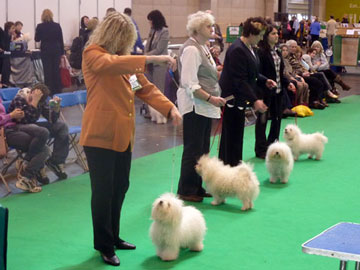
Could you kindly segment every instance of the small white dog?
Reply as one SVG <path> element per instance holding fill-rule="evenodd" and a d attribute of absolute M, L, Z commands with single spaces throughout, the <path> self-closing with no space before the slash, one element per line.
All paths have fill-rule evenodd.
<path fill-rule="evenodd" d="M 266 159 L 265 161 L 267 169 L 270 175 L 270 182 L 275 183 L 279 179 L 283 183 L 287 183 L 291 172 L 293 168 L 293 164 L 294 162 L 292 153 L 290 147 L 286 143 L 280 142 L 273 142 L 268 148 L 266 154 Z"/>
<path fill-rule="evenodd" d="M 243 202 L 242 210 L 248 210 L 253 208 L 253 202 L 257 197 L 259 193 L 259 182 L 255 174 L 251 165 L 244 162 L 235 167 L 231 167 L 228 165 L 224 165 L 222 161 L 215 157 L 210 158 L 208 155 L 203 155 L 199 159 L 195 168 L 198 173 L 206 184 L 207 191 L 212 195 L 214 199 L 211 204 L 214 205 L 218 205 L 224 203 L 226 197 L 236 197 Z"/>
<path fill-rule="evenodd" d="M 316 160 L 320 160 L 326 143 L 328 142 L 328 138 L 319 132 L 314 133 L 310 134 L 303 134 L 297 125 L 290 124 L 285 127 L 284 133 L 284 138 L 286 142 L 291 149 L 295 160 L 297 160 L 300 155 L 308 153 L 310 155 L 307 157 L 312 158 L 314 155 Z"/>
<path fill-rule="evenodd" d="M 167 122 L 167 118 L 165 117 L 159 112 L 150 106 L 149 107 L 149 112 L 151 117 L 151 121 L 156 122 L 158 124 L 166 124 Z"/>
<path fill-rule="evenodd" d="M 156 253 L 163 261 L 169 261 L 177 259 L 180 247 L 183 248 L 188 248 L 193 251 L 201 251 L 203 248 L 203 241 L 206 230 L 206 225 L 205 220 L 201 212 L 192 206 L 183 206 L 183 201 L 179 199 L 170 193 L 162 194 L 153 204 L 152 211 L 152 215 L 153 222 L 150 228 L 150 236 L 154 245 L 156 246 Z"/>

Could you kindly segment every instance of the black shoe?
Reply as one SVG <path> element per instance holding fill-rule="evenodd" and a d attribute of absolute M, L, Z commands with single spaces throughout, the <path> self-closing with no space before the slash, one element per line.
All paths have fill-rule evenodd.
<path fill-rule="evenodd" d="M 104 262 L 107 264 L 115 266 L 119 266 L 120 265 L 120 261 L 116 254 L 112 255 L 113 256 L 108 256 L 103 253 L 101 253 L 101 256 Z"/>
<path fill-rule="evenodd" d="M 50 169 L 56 174 L 60 181 L 61 180 L 66 179 L 67 177 L 67 175 L 63 170 L 62 166 L 60 164 L 56 164 L 49 160 L 45 162 L 49 169 Z"/>
<path fill-rule="evenodd" d="M 40 171 L 35 174 L 35 176 L 38 182 L 39 182 L 43 185 L 45 185 L 49 184 L 49 179 L 46 174 L 45 167 L 40 170 Z"/>
<path fill-rule="evenodd" d="M 119 240 L 115 245 L 116 248 L 119 249 L 136 249 L 136 246 L 123 240 Z"/>

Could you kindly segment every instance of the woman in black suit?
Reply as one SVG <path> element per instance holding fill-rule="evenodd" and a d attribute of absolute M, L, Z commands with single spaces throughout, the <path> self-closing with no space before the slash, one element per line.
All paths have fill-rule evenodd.
<path fill-rule="evenodd" d="M 258 111 L 255 130 L 255 135 L 256 139 L 255 144 L 255 152 L 257 157 L 264 159 L 269 145 L 279 139 L 280 130 L 283 107 L 282 104 L 284 89 L 288 89 L 291 91 L 296 91 L 295 86 L 284 77 L 284 64 L 280 52 L 274 47 L 278 42 L 278 29 L 273 25 L 268 25 L 264 35 L 263 40 L 259 42 L 259 49 L 258 53 L 260 61 L 260 73 L 268 78 L 274 80 L 278 86 L 270 90 L 265 88 L 262 88 L 259 94 L 268 108 L 268 111 L 264 113 Z M 268 137 L 266 137 L 266 130 L 267 120 L 269 116 L 268 113 L 270 113 L 271 125 Z"/>
<path fill-rule="evenodd" d="M 248 18 L 244 24 L 242 36 L 231 45 L 227 51 L 225 58 L 224 66 L 219 83 L 222 90 L 222 97 L 226 98 L 233 95 L 234 99 L 230 100 L 225 106 L 224 111 L 220 146 L 219 157 L 226 164 L 233 166 L 237 166 L 242 159 L 243 137 L 245 121 L 245 108 L 248 106 L 253 106 L 255 110 L 264 113 L 268 108 L 258 96 L 258 85 L 269 88 L 273 88 L 277 84 L 272 80 L 268 79 L 259 73 L 259 59 L 255 50 L 253 47 L 260 41 L 265 31 L 265 22 L 263 18 L 259 17 L 254 18 Z"/>
<path fill-rule="evenodd" d="M 41 42 L 41 59 L 43 64 L 45 83 L 50 90 L 52 95 L 61 92 L 62 87 L 59 67 L 61 55 L 65 54 L 64 53 L 64 46 L 62 30 L 59 24 L 53 21 L 53 14 L 50 9 L 45 9 L 43 12 L 41 17 L 42 23 L 38 24 L 36 28 L 35 37 L 35 42 Z"/>

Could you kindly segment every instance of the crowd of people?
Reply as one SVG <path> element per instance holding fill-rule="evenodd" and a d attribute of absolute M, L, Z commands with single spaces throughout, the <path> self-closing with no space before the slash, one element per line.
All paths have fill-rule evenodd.
<path fill-rule="evenodd" d="M 296 115 L 290 109 L 300 104 L 315 109 L 325 109 L 329 102 L 340 103 L 335 82 L 345 90 L 351 89 L 331 68 L 319 38 L 320 25 L 317 19 L 309 25 L 304 21 L 296 22 L 296 18 L 279 27 L 261 17 L 249 17 L 242 25 L 242 35 L 226 51 L 224 63 L 220 62 L 220 54 L 225 49 L 220 29 L 210 11 L 199 11 L 189 16 L 186 27 L 189 37 L 182 46 L 176 60 L 168 54 L 169 32 L 165 17 L 159 10 L 152 10 L 147 17 L 150 29 L 147 41 L 143 46 L 138 28 L 129 8 L 120 13 L 110 7 L 101 23 L 97 18 L 82 17 L 78 37 L 71 47 L 70 62 L 74 69 L 81 69 L 88 93 L 87 104 L 84 112 L 80 140 L 88 161 L 92 194 L 91 199 L 92 220 L 94 235 L 94 248 L 99 251 L 105 263 L 113 265 L 121 264 L 114 249 L 136 249 L 134 245 L 120 238 L 120 215 L 125 195 L 128 189 L 131 163 L 131 154 L 134 144 L 135 115 L 134 96 L 149 104 L 151 117 L 158 123 L 165 123 L 172 118 L 174 125 L 183 124 L 183 150 L 177 194 L 183 201 L 200 202 L 209 195 L 203 187 L 201 177 L 195 172 L 195 164 L 200 157 L 210 151 L 210 143 L 212 119 L 222 119 L 222 125 L 219 158 L 228 166 L 235 166 L 242 162 L 245 112 L 248 107 L 253 108 L 257 116 L 255 127 L 255 156 L 263 160 L 270 144 L 279 139 L 283 115 Z M 8 112 L 0 102 L 0 126 L 4 127 L 8 144 L 24 153 L 16 184 L 17 188 L 31 192 L 41 192 L 41 185 L 49 183 L 45 166 L 53 170 L 59 179 L 67 178 L 63 166 L 69 151 L 68 127 L 59 119 L 61 99 L 56 96 L 62 89 L 59 67 L 61 56 L 65 54 L 61 26 L 54 22 L 52 12 L 47 9 L 42 13 L 41 22 L 36 28 L 35 41 L 41 41 L 41 58 L 44 68 L 45 84 L 37 84 L 27 91 L 23 88 L 12 101 Z M 177 67 L 180 78 L 177 93 L 177 107 L 164 95 L 166 75 L 169 69 L 174 71 Z M 6 22 L 2 51 L 8 51 L 12 40 L 21 37 L 21 23 Z M 8 86 L 9 63 L 5 55 L 2 62 L 2 86 Z M 306 53 L 302 49 L 305 30 L 312 38 Z M 53 150 L 49 149 L 49 138 L 53 139 Z M 270 132 L 266 135 L 266 126 L 271 121 Z M 48 96 L 54 102 L 55 106 L 50 106 Z M 38 121 L 41 114 L 47 121 Z M 329 39 L 334 34 L 329 32 Z M 286 42 L 281 43 L 281 36 Z"/>

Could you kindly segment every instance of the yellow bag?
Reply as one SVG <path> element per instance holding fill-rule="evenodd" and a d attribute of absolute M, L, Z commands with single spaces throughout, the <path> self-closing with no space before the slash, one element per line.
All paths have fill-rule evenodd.
<path fill-rule="evenodd" d="M 304 105 L 300 105 L 293 107 L 291 110 L 297 113 L 297 116 L 302 117 L 313 116 L 314 114 L 309 107 L 308 107 Z"/>

